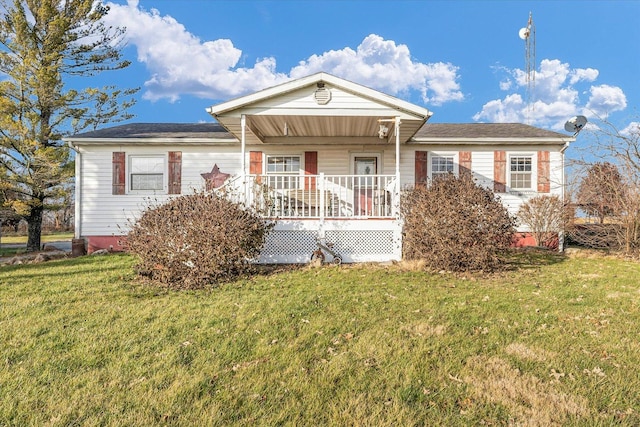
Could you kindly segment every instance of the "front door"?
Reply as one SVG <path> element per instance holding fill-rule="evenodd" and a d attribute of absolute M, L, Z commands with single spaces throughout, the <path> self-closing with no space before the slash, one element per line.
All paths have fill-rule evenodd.
<path fill-rule="evenodd" d="M 354 158 L 354 174 L 356 175 L 354 179 L 354 209 L 357 214 L 367 216 L 373 214 L 373 198 L 375 187 L 375 177 L 377 174 L 378 160 L 376 156 L 358 156 Z"/>

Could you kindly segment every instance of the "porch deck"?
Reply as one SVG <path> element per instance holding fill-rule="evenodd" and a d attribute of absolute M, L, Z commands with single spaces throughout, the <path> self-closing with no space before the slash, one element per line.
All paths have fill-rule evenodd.
<path fill-rule="evenodd" d="M 394 175 L 248 175 L 234 178 L 217 190 L 236 201 L 252 207 L 266 217 L 276 220 L 275 227 L 269 235 L 257 263 L 308 263 L 311 255 L 317 248 L 317 238 L 332 244 L 345 262 L 382 261 L 400 260 L 401 254 L 401 226 L 399 218 L 399 192 Z"/>

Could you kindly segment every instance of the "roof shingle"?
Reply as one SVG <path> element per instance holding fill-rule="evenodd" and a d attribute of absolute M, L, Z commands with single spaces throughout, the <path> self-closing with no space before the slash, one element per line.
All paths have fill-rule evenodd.
<path fill-rule="evenodd" d="M 451 138 L 456 139 L 465 138 L 566 138 L 571 136 L 543 129 L 524 124 L 515 123 L 427 123 L 414 135 L 414 139 L 419 140 L 423 138 L 441 138 L 446 139 Z"/>
<path fill-rule="evenodd" d="M 157 138 L 168 139 L 199 138 L 197 139 L 214 138 L 218 139 L 222 138 L 235 139 L 235 137 L 231 134 L 218 123 L 131 123 L 74 135 L 67 139 L 85 138 L 108 139 L 112 138 L 117 139 L 125 138 L 127 139 L 136 138 L 142 139 Z"/>

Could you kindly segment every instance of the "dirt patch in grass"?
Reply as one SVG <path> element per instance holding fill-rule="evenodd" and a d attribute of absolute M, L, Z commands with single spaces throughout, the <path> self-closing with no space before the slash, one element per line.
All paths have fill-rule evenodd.
<path fill-rule="evenodd" d="M 542 349 L 535 349 L 525 345 L 521 343 L 513 343 L 508 345 L 505 350 L 508 354 L 522 359 L 540 362 L 542 362 L 554 357 L 555 354 Z"/>
<path fill-rule="evenodd" d="M 467 360 L 464 380 L 470 387 L 476 398 L 505 406 L 516 417 L 514 424 L 524 426 L 559 426 L 571 419 L 583 417 L 588 415 L 588 403 L 586 399 L 557 391 L 549 384 L 530 374 L 522 374 L 518 369 L 513 367 L 506 361 L 498 357 L 477 356 Z"/>
<path fill-rule="evenodd" d="M 640 254 L 626 254 L 620 251 L 597 249 L 593 249 L 574 247 L 565 249 L 565 255 L 571 258 L 594 259 L 616 259 L 628 261 L 640 261 Z"/>
<path fill-rule="evenodd" d="M 628 292 L 618 291 L 612 292 L 607 294 L 606 297 L 608 299 L 617 299 L 626 298 L 624 299 L 634 298 L 638 295 L 640 294 L 640 289 L 629 289 L 629 291 Z"/>
<path fill-rule="evenodd" d="M 422 322 L 411 325 L 406 326 L 405 329 L 407 331 L 412 335 L 420 337 L 432 337 L 443 336 L 446 332 L 447 329 L 445 325 L 434 325 L 427 323 Z"/>

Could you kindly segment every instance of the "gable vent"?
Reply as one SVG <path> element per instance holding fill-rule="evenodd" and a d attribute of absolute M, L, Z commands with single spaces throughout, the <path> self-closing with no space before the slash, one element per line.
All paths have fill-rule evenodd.
<path fill-rule="evenodd" d="M 314 97 L 318 105 L 324 105 L 328 103 L 331 99 L 331 93 L 329 89 L 325 87 L 320 87 L 314 92 Z"/>

